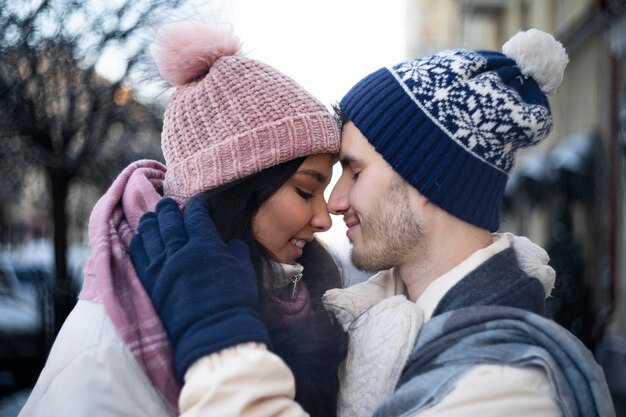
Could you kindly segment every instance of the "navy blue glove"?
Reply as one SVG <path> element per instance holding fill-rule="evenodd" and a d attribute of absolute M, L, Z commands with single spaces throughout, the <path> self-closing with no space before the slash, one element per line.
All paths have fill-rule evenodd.
<path fill-rule="evenodd" d="M 138 226 L 138 233 L 131 241 L 130 252 L 136 271 L 157 312 L 174 347 L 176 375 L 181 381 L 187 369 L 195 360 L 228 347 L 247 342 L 260 342 L 272 347 L 268 333 L 258 314 L 258 296 L 256 275 L 250 260 L 248 247 L 241 240 L 234 240 L 224 243 L 209 216 L 206 199 L 199 196 L 190 200 L 183 214 L 174 200 L 167 198 L 160 201 L 156 207 L 156 213 L 149 212 L 143 215 Z"/>

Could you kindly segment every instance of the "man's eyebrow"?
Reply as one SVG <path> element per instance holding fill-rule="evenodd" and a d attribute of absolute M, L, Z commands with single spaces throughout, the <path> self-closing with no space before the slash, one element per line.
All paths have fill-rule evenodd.
<path fill-rule="evenodd" d="M 354 158 L 348 155 L 345 155 L 339 159 L 341 160 L 339 161 L 342 167 L 344 167 L 348 166 L 354 162 Z"/>
<path fill-rule="evenodd" d="M 303 169 L 305 170 L 300 170 L 295 173 L 299 174 L 304 175 L 312 177 L 321 183 L 325 183 L 328 179 L 328 177 L 319 172 L 315 170 L 311 170 Z"/>

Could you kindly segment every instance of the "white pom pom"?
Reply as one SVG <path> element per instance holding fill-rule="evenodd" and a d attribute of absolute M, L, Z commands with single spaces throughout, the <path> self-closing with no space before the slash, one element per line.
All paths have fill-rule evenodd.
<path fill-rule="evenodd" d="M 182 85 L 205 76 L 214 62 L 223 56 L 235 55 L 239 51 L 240 43 L 229 28 L 214 26 L 201 22 L 192 20 L 166 24 L 159 28 L 155 41 L 150 46 L 150 50 L 161 76 L 173 85 Z"/>
<path fill-rule="evenodd" d="M 535 80 L 544 94 L 554 94 L 562 82 L 564 70 L 569 60 L 568 56 L 563 46 L 551 35 L 537 29 L 531 29 L 525 32 L 519 32 L 503 45 L 502 49 L 503 53 L 514 60 L 520 68 L 523 75 L 531 77 Z"/>

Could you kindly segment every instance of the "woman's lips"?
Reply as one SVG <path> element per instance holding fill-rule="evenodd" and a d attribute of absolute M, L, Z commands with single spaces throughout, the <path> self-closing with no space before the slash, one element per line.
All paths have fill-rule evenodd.
<path fill-rule="evenodd" d="M 304 249 L 303 248 L 307 242 L 307 241 L 303 239 L 293 238 L 290 241 L 290 243 L 300 249 Z"/>

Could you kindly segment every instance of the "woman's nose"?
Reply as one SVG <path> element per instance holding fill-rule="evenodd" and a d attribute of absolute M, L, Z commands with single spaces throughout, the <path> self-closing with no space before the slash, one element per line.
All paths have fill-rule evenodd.
<path fill-rule="evenodd" d="M 329 214 L 326 202 L 322 197 L 314 208 L 314 212 L 311 221 L 311 225 L 318 231 L 325 231 L 329 230 L 332 225 L 332 221 Z"/>

